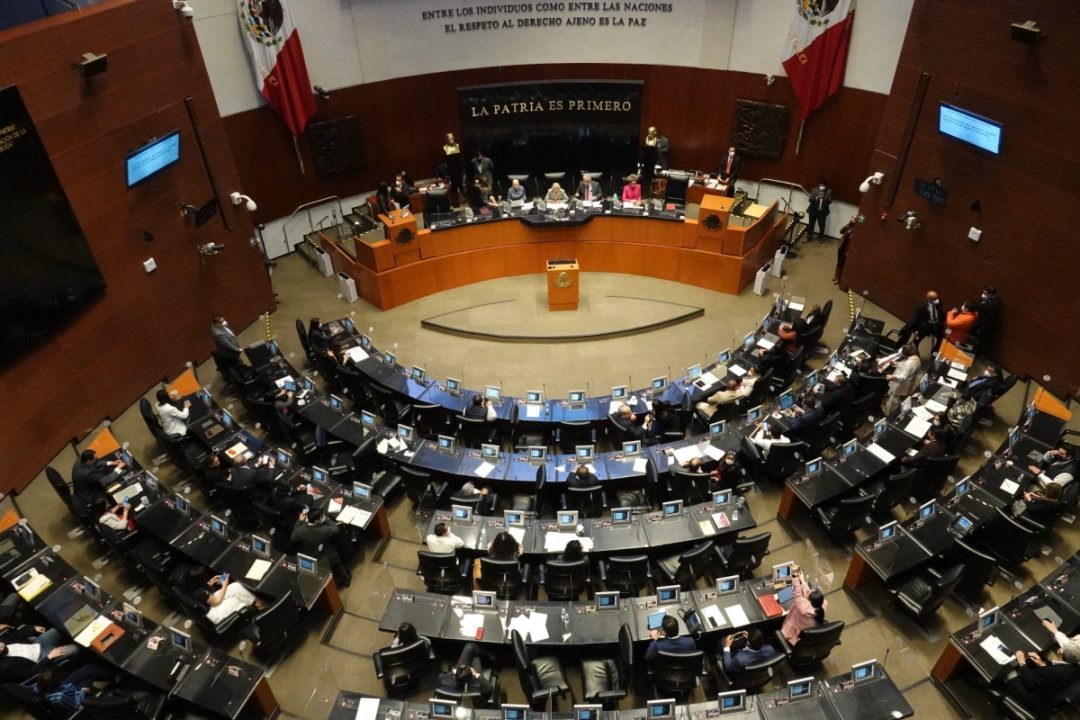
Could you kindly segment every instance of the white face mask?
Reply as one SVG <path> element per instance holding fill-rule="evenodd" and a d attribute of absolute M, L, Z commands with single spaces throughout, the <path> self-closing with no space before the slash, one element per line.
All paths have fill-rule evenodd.
<path fill-rule="evenodd" d="M 822 184 L 823 185 L 819 185 L 819 189 L 821 190 L 825 190 L 826 188 L 826 186 Z"/>

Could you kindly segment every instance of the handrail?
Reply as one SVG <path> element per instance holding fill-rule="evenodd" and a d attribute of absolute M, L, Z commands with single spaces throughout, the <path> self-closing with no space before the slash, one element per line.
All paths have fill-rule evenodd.
<path fill-rule="evenodd" d="M 809 192 L 801 184 L 784 180 L 769 178 L 762 178 L 757 181 L 756 197 L 760 198 L 761 187 L 762 183 L 769 183 L 774 185 L 778 185 L 789 188 L 787 199 L 788 204 L 790 208 L 793 193 L 796 188 L 809 196 Z"/>
<path fill-rule="evenodd" d="M 298 206 L 282 223 L 282 234 L 285 246 L 291 252 L 293 248 L 289 243 L 287 229 L 291 221 L 297 214 L 306 209 L 308 212 L 309 232 L 315 228 L 315 223 L 313 223 L 310 211 L 312 208 L 330 201 L 336 201 L 338 206 L 338 212 L 340 217 L 344 217 L 343 207 L 339 196 L 334 195 L 305 203 Z"/>

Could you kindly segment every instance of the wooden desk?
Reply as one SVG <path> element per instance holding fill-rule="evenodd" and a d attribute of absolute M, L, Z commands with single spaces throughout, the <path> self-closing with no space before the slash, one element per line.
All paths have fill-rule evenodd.
<path fill-rule="evenodd" d="M 579 301 L 579 266 L 576 260 L 548 260 L 547 265 L 547 283 L 548 305 L 549 311 L 569 311 L 578 309 Z"/>
<path fill-rule="evenodd" d="M 852 556 L 847 573 L 846 572 L 844 583 L 850 589 L 857 589 L 871 580 L 875 577 L 875 573 L 866 562 L 862 555 L 855 551 Z"/>
<path fill-rule="evenodd" d="M 94 451 L 97 457 L 101 458 L 118 450 L 121 446 L 109 428 L 105 427 L 85 448 Z"/>
<path fill-rule="evenodd" d="M 410 212 L 406 215 L 404 211 L 399 210 L 384 214 L 379 214 L 379 219 L 385 226 L 387 239 L 390 243 L 390 249 L 396 265 L 403 265 L 420 261 L 419 246 L 417 239 L 417 229 L 416 216 Z"/>

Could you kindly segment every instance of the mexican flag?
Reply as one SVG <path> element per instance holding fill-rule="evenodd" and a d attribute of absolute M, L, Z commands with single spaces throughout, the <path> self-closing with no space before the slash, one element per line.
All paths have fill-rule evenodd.
<path fill-rule="evenodd" d="M 841 87 L 844 78 L 856 0 L 795 0 L 796 12 L 790 28 L 782 62 L 799 102 L 799 118 L 803 121 Z"/>
<path fill-rule="evenodd" d="M 294 25 L 285 0 L 238 0 L 238 16 L 242 36 L 250 57 L 257 87 L 271 108 L 277 112 L 294 136 L 301 134 L 316 110 L 314 97 L 305 62 L 299 34 Z"/>

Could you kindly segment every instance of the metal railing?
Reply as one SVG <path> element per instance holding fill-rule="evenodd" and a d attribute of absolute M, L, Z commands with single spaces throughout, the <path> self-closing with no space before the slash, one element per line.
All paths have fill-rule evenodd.
<path fill-rule="evenodd" d="M 344 213 L 341 198 L 335 195 L 308 202 L 298 206 L 282 224 L 282 237 L 288 252 L 292 252 L 296 245 L 302 241 L 304 236 L 319 227 L 324 227 L 325 221 L 330 221 L 329 226 L 335 226 L 344 219 Z M 308 226 L 296 243 L 290 243 L 289 236 L 291 226 L 297 215 L 306 211 Z M 313 218 L 320 213 L 316 209 L 331 203 L 337 204 L 336 214 L 333 207 L 328 208 L 330 212 L 317 220 Z"/>

